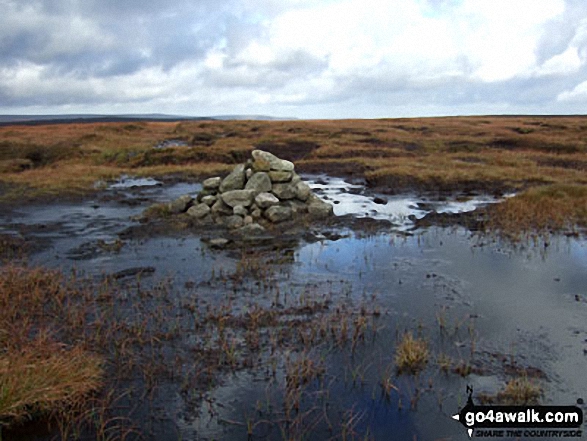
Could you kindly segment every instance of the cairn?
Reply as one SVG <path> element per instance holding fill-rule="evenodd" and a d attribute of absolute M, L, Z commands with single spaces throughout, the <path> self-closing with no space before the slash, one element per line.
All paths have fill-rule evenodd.
<path fill-rule="evenodd" d="M 227 177 L 211 177 L 204 181 L 202 190 L 195 199 L 187 195 L 169 203 L 168 208 L 173 214 L 186 213 L 201 224 L 220 224 L 231 230 L 246 234 L 259 234 L 264 232 L 266 227 L 284 222 L 300 220 L 304 218 L 315 219 L 323 219 L 333 215 L 333 206 L 316 196 L 308 185 L 294 172 L 294 163 L 279 158 L 272 154 L 261 150 L 253 150 L 251 158 L 246 163 L 237 165 Z"/>

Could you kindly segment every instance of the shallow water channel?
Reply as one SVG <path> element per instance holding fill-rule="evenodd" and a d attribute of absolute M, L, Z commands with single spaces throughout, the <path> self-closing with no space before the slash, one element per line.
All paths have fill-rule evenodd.
<path fill-rule="evenodd" d="M 409 216 L 421 217 L 429 211 L 467 211 L 496 200 L 487 196 L 439 201 L 415 196 L 387 197 L 376 204 L 362 186 L 323 176 L 308 176 L 315 191 L 335 204 L 335 213 L 390 219 L 394 225 L 373 235 L 342 229 L 338 240 L 302 241 L 262 253 L 262 261 L 269 266 L 262 278 L 237 250 L 210 250 L 195 233 L 124 239 L 116 250 L 102 245 L 114 243 L 125 229 L 138 223 L 134 218 L 153 202 L 167 201 L 186 193 L 197 194 L 200 184 L 161 184 L 153 180 L 122 179 L 93 199 L 77 203 L 25 206 L 0 215 L 0 232 L 22 234 L 43 244 L 28 258 L 29 264 L 78 270 L 95 277 L 141 267 L 151 267 L 145 281 L 172 280 L 176 302 L 185 302 L 192 292 L 183 286 L 195 286 L 199 298 L 216 305 L 230 296 L 237 305 L 286 303 L 287 296 L 311 295 L 378 311 L 372 319 L 373 329 L 359 346 L 352 349 L 322 345 L 309 349 L 308 354 L 327 367 L 325 376 L 306 385 L 298 420 L 302 429 L 296 433 L 304 439 L 351 438 L 364 439 L 468 440 L 464 427 L 449 417 L 465 405 L 467 384 L 478 393 L 494 394 L 521 371 L 537 373 L 534 380 L 543 390 L 542 404 L 574 405 L 579 398 L 587 398 L 584 376 L 587 368 L 587 241 L 579 238 L 554 237 L 549 241 L 514 246 L 458 228 L 414 229 Z M 278 362 L 273 375 L 267 375 L 267 364 L 224 375 L 221 382 L 207 392 L 205 403 L 192 407 L 172 382 L 155 399 L 160 418 L 146 429 L 146 439 L 244 439 L 250 431 L 252 439 L 281 439 L 292 434 L 279 417 L 269 421 L 284 400 L 285 362 Z M 427 340 L 431 357 L 425 370 L 418 376 L 396 373 L 392 367 L 396 343 L 406 330 Z M 244 277 L 223 290 L 209 281 L 244 269 Z M 444 357 L 468 367 L 467 375 L 444 371 L 438 367 Z M 381 383 L 387 378 L 393 383 L 386 395 Z"/>

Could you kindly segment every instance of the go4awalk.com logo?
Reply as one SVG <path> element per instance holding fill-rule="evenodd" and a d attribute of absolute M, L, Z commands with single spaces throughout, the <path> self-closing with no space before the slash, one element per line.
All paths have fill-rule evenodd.
<path fill-rule="evenodd" d="M 583 413 L 582 409 L 577 406 L 500 406 L 496 405 L 488 406 L 478 406 L 473 403 L 472 397 L 473 389 L 467 386 L 468 398 L 466 405 L 456 414 L 451 417 L 465 426 L 469 436 L 489 438 L 495 437 L 554 438 L 565 438 L 582 437 Z"/>

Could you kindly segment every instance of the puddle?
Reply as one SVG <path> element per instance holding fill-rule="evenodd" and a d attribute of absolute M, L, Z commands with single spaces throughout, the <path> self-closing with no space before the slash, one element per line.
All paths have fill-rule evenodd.
<path fill-rule="evenodd" d="M 165 140 L 160 142 L 152 147 L 156 149 L 161 149 L 177 147 L 186 147 L 189 145 L 186 140 L 176 139 L 168 139 L 170 140 Z"/>
<path fill-rule="evenodd" d="M 303 423 L 315 429 L 304 434 L 304 439 L 318 440 L 341 434 L 345 422 L 354 421 L 352 428 L 362 440 L 367 433 L 375 439 L 468 440 L 462 426 L 449 418 L 464 404 L 467 383 L 479 391 L 494 391 L 505 384 L 504 359 L 545 372 L 543 403 L 571 405 L 585 395 L 583 372 L 587 371 L 587 240 L 553 237 L 547 249 L 539 244 L 516 249 L 498 242 L 486 243 L 463 228 L 452 229 L 432 228 L 416 231 L 409 238 L 392 231 L 364 237 L 345 230 L 339 240 L 309 243 L 266 252 L 263 256 L 272 262 L 268 268 L 259 267 L 238 252 L 211 250 L 189 231 L 181 237 L 162 237 L 120 240 L 119 233 L 136 222 L 132 219 L 153 202 L 165 202 L 186 193 L 197 194 L 200 184 L 159 185 L 147 179 L 145 185 L 130 184 L 134 179 L 126 177 L 96 198 L 76 204 L 23 206 L 13 213 L 0 215 L 0 226 L 7 231 L 21 231 L 33 238 L 50 238 L 50 245 L 29 257 L 29 264 L 77 270 L 90 275 L 133 273 L 145 267 L 144 283 L 172 280 L 174 288 L 170 317 L 179 317 L 179 305 L 194 299 L 214 305 L 227 299 L 239 309 L 253 303 L 272 305 L 276 298 L 296 298 L 310 292 L 331 296 L 333 300 L 379 308 L 377 335 L 353 352 L 325 346 L 313 347 L 313 355 L 328 365 L 329 405 L 325 404 L 321 382 L 308 382 Z M 204 406 L 194 409 L 182 391 L 181 375 L 168 383 L 152 399 L 157 412 L 158 429 L 151 427 L 145 439 L 245 439 L 247 422 L 256 422 L 253 439 L 283 439 L 283 425 L 278 417 L 272 426 L 262 423 L 268 411 L 283 412 L 284 359 L 280 359 L 275 377 L 265 373 L 270 367 L 263 363 L 224 377 L 221 383 L 207 394 Z M 313 176 L 310 185 L 335 204 L 335 213 L 389 219 L 399 225 L 409 225 L 408 216 L 420 217 L 430 210 L 466 211 L 497 200 L 479 197 L 466 201 L 426 201 L 415 196 L 395 197 L 364 194 L 364 188 L 339 179 Z M 407 330 L 420 333 L 430 344 L 433 358 L 419 380 L 384 369 L 392 363 L 398 335 Z M 465 378 L 441 373 L 434 362 L 441 353 L 456 361 L 465 360 L 483 369 Z M 188 353 L 195 337 L 188 326 L 183 337 L 167 353 L 171 364 L 176 354 Z M 382 397 L 380 382 L 389 376 L 401 392 Z M 312 409 L 319 409 L 325 417 L 314 422 Z M 270 272 L 269 281 L 258 276 L 261 270 Z M 386 203 L 375 204 L 374 197 L 386 197 Z M 413 409 L 410 404 L 422 393 Z M 331 434 L 327 420 L 334 428 Z"/>
<path fill-rule="evenodd" d="M 443 213 L 460 213 L 472 211 L 481 207 L 504 200 L 487 195 L 470 197 L 465 200 L 449 199 L 441 201 L 428 199 L 411 195 L 390 196 L 381 194 L 374 194 L 366 195 L 366 188 L 362 185 L 348 183 L 344 179 L 331 177 L 324 175 L 307 175 L 302 177 L 308 181 L 311 188 L 323 199 L 333 204 L 335 214 L 340 216 L 350 214 L 359 217 L 368 217 L 383 220 L 388 220 L 401 228 L 411 227 L 413 223 L 410 218 L 420 219 L 430 212 Z"/>
<path fill-rule="evenodd" d="M 152 178 L 140 178 L 123 175 L 119 180 L 107 186 L 108 189 L 125 189 L 141 187 L 161 186 L 162 183 Z"/>

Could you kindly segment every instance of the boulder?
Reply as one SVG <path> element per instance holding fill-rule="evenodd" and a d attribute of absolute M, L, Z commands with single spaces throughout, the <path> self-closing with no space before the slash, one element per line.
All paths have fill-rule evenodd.
<path fill-rule="evenodd" d="M 227 228 L 231 229 L 235 229 L 239 228 L 243 226 L 243 219 L 241 216 L 233 215 L 232 216 L 228 216 L 224 218 L 223 223 Z"/>
<path fill-rule="evenodd" d="M 191 207 L 187 210 L 187 214 L 198 219 L 199 219 L 203 218 L 209 214 L 211 210 L 209 205 L 208 205 L 204 203 L 200 203 Z"/>
<path fill-rule="evenodd" d="M 306 183 L 302 181 L 300 181 L 295 184 L 295 197 L 301 201 L 307 201 L 311 194 L 312 194 L 310 186 Z"/>
<path fill-rule="evenodd" d="M 275 223 L 283 222 L 292 218 L 292 211 L 290 207 L 276 205 L 270 207 L 266 210 L 264 214 L 267 219 L 272 222 Z"/>
<path fill-rule="evenodd" d="M 258 193 L 271 191 L 272 187 L 272 181 L 270 178 L 271 171 L 269 174 L 265 172 L 257 172 L 252 174 L 250 178 L 247 182 L 245 186 L 245 190 L 252 190 Z"/>
<path fill-rule="evenodd" d="M 292 199 L 296 197 L 296 186 L 290 183 L 277 183 L 272 186 L 272 191 L 275 196 L 281 200 L 287 200 Z"/>
<path fill-rule="evenodd" d="M 222 199 L 218 199 L 212 206 L 211 209 L 211 213 L 215 216 L 222 216 L 229 215 L 233 214 L 233 208 L 224 203 Z"/>
<path fill-rule="evenodd" d="M 267 192 L 262 192 L 264 193 L 259 193 L 255 198 L 255 203 L 259 208 L 264 209 L 269 207 L 275 205 L 279 204 L 279 200 L 276 196 L 272 194 Z"/>
<path fill-rule="evenodd" d="M 201 202 L 209 206 L 211 206 L 217 201 L 217 197 L 214 195 L 207 195 L 201 198 Z"/>
<path fill-rule="evenodd" d="M 243 218 L 248 215 L 248 210 L 242 205 L 238 205 L 233 208 L 233 214 L 236 215 L 243 217 Z"/>
<path fill-rule="evenodd" d="M 230 190 L 232 191 L 227 191 L 221 194 L 221 198 L 226 205 L 233 207 L 240 205 L 246 207 L 250 206 L 252 204 L 255 193 L 253 190 Z"/>
<path fill-rule="evenodd" d="M 299 215 L 308 213 L 308 205 L 303 202 L 295 199 L 293 200 L 286 201 L 287 206 L 291 208 L 294 217 Z"/>
<path fill-rule="evenodd" d="M 175 200 L 168 203 L 168 209 L 172 214 L 176 214 L 183 213 L 190 207 L 193 202 L 193 198 L 189 195 L 183 195 Z"/>
<path fill-rule="evenodd" d="M 319 219 L 325 218 L 333 215 L 333 206 L 326 202 L 313 195 L 314 196 L 309 203 L 307 207 L 308 209 L 308 213 L 312 218 Z"/>
<path fill-rule="evenodd" d="M 222 181 L 222 177 L 213 177 L 207 179 L 203 181 L 203 189 L 208 190 L 218 190 Z"/>
<path fill-rule="evenodd" d="M 255 162 L 256 162 L 266 168 L 267 163 L 269 166 L 269 170 L 282 171 L 286 171 L 293 172 L 294 168 L 294 164 L 289 161 L 281 159 L 270 153 L 260 150 L 253 150 L 252 155 L 254 160 L 253 165 L 253 169 L 259 169 L 255 167 Z"/>
<path fill-rule="evenodd" d="M 245 182 L 245 164 L 240 164 L 235 167 L 231 173 L 222 180 L 219 187 L 219 191 L 222 193 L 233 190 L 239 190 L 244 188 Z"/>

